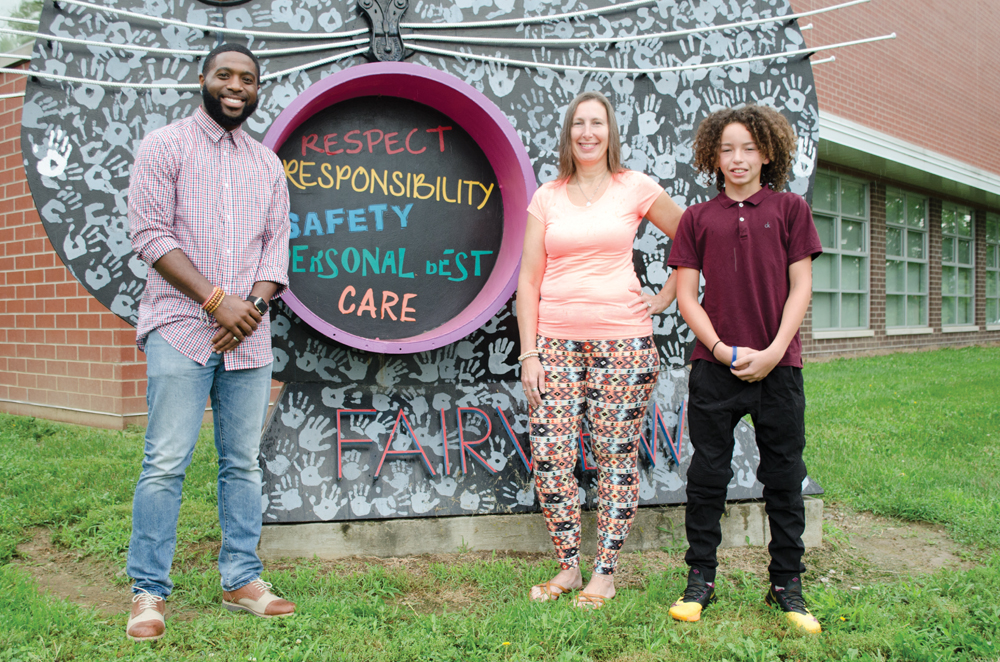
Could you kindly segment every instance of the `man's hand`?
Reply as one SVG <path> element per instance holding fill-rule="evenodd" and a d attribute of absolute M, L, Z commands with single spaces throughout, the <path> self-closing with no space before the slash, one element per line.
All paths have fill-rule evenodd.
<path fill-rule="evenodd" d="M 765 378 L 779 362 L 783 356 L 785 352 L 778 352 L 775 348 L 771 347 L 761 351 L 740 347 L 737 351 L 737 358 L 731 370 L 732 374 L 747 382 L 756 382 Z"/>
<path fill-rule="evenodd" d="M 213 313 L 219 329 L 212 339 L 214 353 L 221 353 L 235 350 L 244 338 L 249 337 L 257 328 L 262 319 L 261 315 L 251 303 L 232 295 L 226 295 L 219 306 Z"/>

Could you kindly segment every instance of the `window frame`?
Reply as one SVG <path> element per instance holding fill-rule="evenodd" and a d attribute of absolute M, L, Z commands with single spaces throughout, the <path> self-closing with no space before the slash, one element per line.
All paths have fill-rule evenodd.
<path fill-rule="evenodd" d="M 817 206 L 816 190 L 815 183 L 812 210 L 815 224 L 816 216 L 833 219 L 835 228 L 834 247 L 823 246 L 824 256 L 831 256 L 837 261 L 836 288 L 816 288 L 815 268 L 817 261 L 824 260 L 823 255 L 814 262 L 813 293 L 813 313 L 812 318 L 813 332 L 826 335 L 868 333 L 871 328 L 871 182 L 862 179 L 843 175 L 832 171 L 818 170 L 815 177 L 825 176 L 833 179 L 836 184 L 835 198 L 837 209 L 834 211 L 822 209 Z M 816 326 L 816 294 L 835 295 L 837 306 L 837 326 Z M 864 200 L 864 217 L 843 213 L 843 182 L 859 185 L 862 189 Z M 864 280 L 863 288 L 859 290 L 843 288 L 843 257 L 858 257 L 864 261 L 860 274 Z M 844 326 L 844 295 L 860 295 L 863 300 L 860 305 L 860 313 L 864 321 L 858 326 Z M 860 252 L 840 249 L 843 242 L 843 226 L 845 221 L 861 224 L 862 248 Z"/>
<path fill-rule="evenodd" d="M 985 282 L 984 287 L 985 310 L 986 316 L 985 322 L 988 327 L 1000 327 L 1000 214 L 989 212 L 985 214 L 985 241 L 986 257 L 984 267 Z M 996 289 L 993 296 L 990 295 L 989 285 L 991 279 L 996 280 Z M 992 320 L 990 314 L 990 305 L 992 301 L 996 311 Z M 990 231 L 993 224 L 997 227 L 992 240 L 990 237 Z M 994 266 L 990 267 L 991 259 L 991 252 L 993 258 L 992 262 Z"/>
<path fill-rule="evenodd" d="M 886 215 L 885 258 L 886 263 L 885 278 L 886 315 L 885 320 L 886 329 L 923 329 L 928 327 L 929 322 L 930 220 L 929 216 L 930 200 L 927 196 L 919 195 L 894 186 L 887 186 L 885 194 Z M 889 292 L 889 278 L 890 262 L 903 263 L 903 291 Z M 902 297 L 904 324 L 891 324 L 889 318 L 889 296 Z M 909 216 L 910 202 L 919 200 L 923 203 L 924 219 L 923 229 L 911 225 Z M 922 292 L 909 292 L 910 281 L 909 273 L 910 264 L 922 264 Z M 903 199 L 902 220 L 898 222 L 890 221 L 888 210 L 890 199 L 894 195 Z M 908 256 L 910 233 L 922 235 L 922 260 Z M 889 255 L 889 230 L 899 230 L 901 236 L 900 255 Z M 922 321 L 915 324 L 909 323 L 910 303 L 913 298 L 920 298 L 922 311 L 918 314 Z"/>
<path fill-rule="evenodd" d="M 975 272 L 976 268 L 975 249 L 975 239 L 976 215 L 972 207 L 948 201 L 943 201 L 941 217 L 941 321 L 942 329 L 971 327 L 975 325 Z M 968 236 L 945 232 L 945 219 L 946 211 L 950 208 L 957 212 L 968 214 L 969 220 L 969 232 Z M 952 268 L 956 269 L 956 292 L 952 294 L 946 294 L 945 289 L 947 282 L 945 271 Z M 970 276 L 969 295 L 958 294 L 961 270 L 967 270 Z M 968 299 L 968 309 L 971 315 L 970 319 L 963 321 L 958 321 L 958 299 Z M 958 262 L 959 252 L 959 245 L 961 241 L 969 241 L 969 263 Z M 955 299 L 954 321 L 950 323 L 945 323 L 945 308 L 947 299 Z M 949 238 L 954 241 L 953 260 L 946 259 L 944 245 Z"/>

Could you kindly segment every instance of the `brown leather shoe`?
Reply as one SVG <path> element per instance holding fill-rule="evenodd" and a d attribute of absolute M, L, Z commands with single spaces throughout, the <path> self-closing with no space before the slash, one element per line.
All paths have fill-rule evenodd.
<path fill-rule="evenodd" d="M 257 616 L 267 618 L 293 615 L 295 608 L 295 603 L 279 598 L 270 591 L 271 584 L 258 578 L 233 592 L 223 591 L 223 606 L 229 611 L 247 611 Z"/>
<path fill-rule="evenodd" d="M 134 641 L 148 641 L 157 640 L 164 636 L 165 628 L 165 602 L 163 598 L 140 589 L 133 596 L 131 609 L 126 631 L 128 638 Z"/>

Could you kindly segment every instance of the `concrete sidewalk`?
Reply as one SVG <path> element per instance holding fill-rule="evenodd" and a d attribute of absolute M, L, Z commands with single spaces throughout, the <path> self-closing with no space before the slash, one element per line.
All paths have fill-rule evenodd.
<path fill-rule="evenodd" d="M 298 557 L 328 559 L 357 555 L 388 557 L 456 552 L 460 550 L 476 551 L 505 550 L 527 552 L 552 552 L 552 543 L 540 513 L 510 515 L 495 515 L 275 525 L 264 525 L 259 550 L 261 558 Z M 627 552 L 685 545 L 684 526 L 684 506 L 640 507 L 635 523 L 623 550 Z M 765 545 L 771 539 L 763 502 L 728 503 L 726 513 L 722 518 L 723 548 Z M 823 500 L 806 496 L 806 528 L 803 538 L 806 547 L 820 546 L 822 538 Z M 583 540 L 585 545 L 596 539 L 596 512 L 586 510 L 583 514 Z"/>

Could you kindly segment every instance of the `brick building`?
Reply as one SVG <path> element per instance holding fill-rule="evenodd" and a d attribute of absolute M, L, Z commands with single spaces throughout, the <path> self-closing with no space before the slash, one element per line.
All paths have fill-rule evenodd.
<path fill-rule="evenodd" d="M 807 19 L 814 29 L 804 32 L 808 45 L 818 46 L 896 32 L 897 39 L 832 51 L 837 60 L 818 64 L 814 70 L 821 120 L 813 214 L 828 251 L 814 267 L 814 299 L 803 329 L 804 353 L 810 356 L 1000 341 L 1000 166 L 990 158 L 1000 142 L 1000 90 L 995 73 L 1000 67 L 1000 5 L 992 0 L 921 0 L 878 0 Z M 25 179 L 20 144 L 21 97 L 0 100 L 0 307 L 0 411 L 110 428 L 145 423 L 145 359 L 134 346 L 134 329 L 93 298 L 58 259 L 41 223 Z M 0 95 L 22 92 L 26 81 L 23 76 L 0 73 Z M 795 12 L 830 6 L 830 0 L 790 0 Z M 0 66 L 25 66 L 7 59 Z"/>
<path fill-rule="evenodd" d="M 48 238 L 28 188 L 22 161 L 20 133 L 22 98 L 0 99 L 0 308 L 0 411 L 101 427 L 116 428 L 145 423 L 145 360 L 134 344 L 135 330 L 91 296 L 58 258 Z M 26 78 L 16 74 L 0 74 L 0 96 L 23 92 Z M 0 61 L 0 66 L 9 67 L 17 63 Z"/>
<path fill-rule="evenodd" d="M 814 28 L 804 33 L 808 45 L 829 44 L 896 32 L 897 39 L 832 51 L 837 60 L 814 66 L 820 113 L 820 139 L 813 211 L 827 253 L 814 264 L 814 300 L 803 328 L 804 355 L 813 356 L 1000 341 L 1000 166 L 992 155 L 1000 139 L 1000 86 L 994 73 L 1000 65 L 1000 4 L 986 0 L 956 3 L 945 0 L 880 0 L 811 17 Z M 797 13 L 831 5 L 825 0 L 791 0 Z"/>

